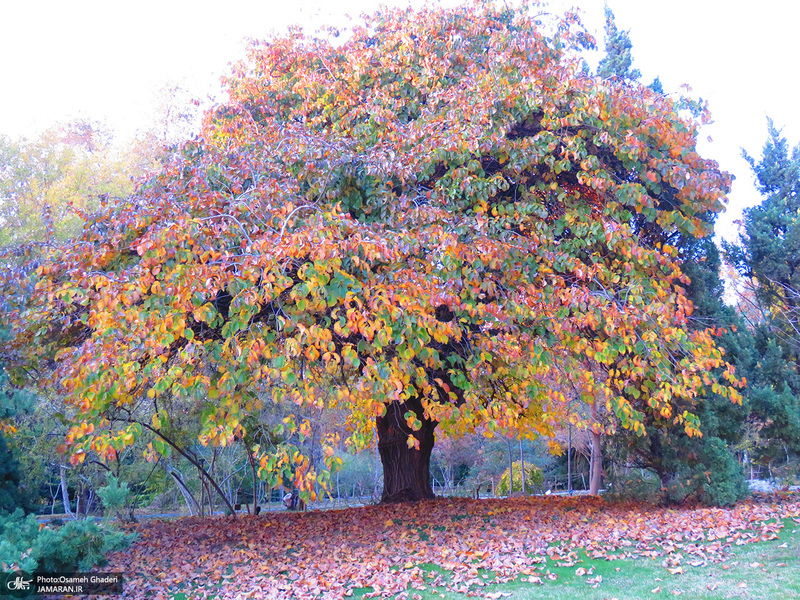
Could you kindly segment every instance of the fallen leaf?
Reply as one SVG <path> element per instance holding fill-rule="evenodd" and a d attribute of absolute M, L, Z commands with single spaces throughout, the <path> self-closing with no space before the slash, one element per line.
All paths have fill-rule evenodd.
<path fill-rule="evenodd" d="M 651 593 L 661 593 L 662 589 L 660 586 L 651 590 Z"/>
<path fill-rule="evenodd" d="M 373 588 L 369 597 L 413 598 L 413 592 L 435 598 L 447 588 L 475 597 L 484 597 L 483 585 L 528 579 L 524 586 L 560 581 L 557 574 L 544 572 L 548 562 L 577 562 L 583 553 L 591 557 L 600 552 L 604 560 L 652 558 L 666 563 L 666 568 L 687 570 L 695 566 L 718 565 L 725 569 L 739 569 L 749 564 L 721 563 L 736 540 L 749 544 L 760 539 L 764 527 L 786 515 L 800 515 L 800 502 L 792 499 L 748 500 L 731 509 L 693 509 L 669 510 L 633 505 L 622 508 L 603 504 L 599 499 L 550 497 L 546 498 L 517 498 L 502 500 L 451 500 L 418 506 L 394 505 L 332 511 L 313 511 L 305 515 L 271 512 L 235 520 L 187 518 L 166 522 L 144 521 L 137 526 L 139 537 L 135 545 L 109 556 L 109 569 L 125 570 L 138 585 L 131 588 L 130 600 L 147 600 L 145 583 L 163 572 L 164 597 L 171 597 L 190 587 L 193 597 L 245 598 L 250 595 L 274 598 L 297 597 L 344 598 L 356 588 Z M 585 572 L 581 578 L 589 585 L 605 586 L 590 566 L 575 564 L 572 573 Z M 723 523 L 734 541 L 708 541 L 705 533 Z M 528 545 L 528 556 L 521 561 L 508 553 L 508 548 Z M 670 594 L 673 586 L 662 590 L 663 577 L 652 581 L 662 593 Z M 541 550 L 529 544 L 533 538 L 543 541 Z M 316 575 L 308 571 L 309 560 L 314 562 Z M 285 536 L 275 536 L 274 531 L 292 532 Z M 673 553 L 665 556 L 664 546 L 673 548 Z M 423 580 L 429 591 L 419 591 Z M 758 563 L 774 569 L 776 563 Z M 491 525 L 487 526 L 488 512 L 492 512 Z M 227 568 L 233 569 L 230 577 L 224 577 Z M 615 565 L 611 573 L 625 570 Z M 213 577 L 216 587 L 205 583 Z M 419 564 L 431 565 L 422 572 Z M 168 556 L 173 566 L 165 568 Z M 693 596 L 686 588 L 681 595 Z M 537 519 L 523 520 L 534 513 Z M 678 534 L 684 538 L 677 547 Z M 713 585 L 707 580 L 698 586 Z"/>

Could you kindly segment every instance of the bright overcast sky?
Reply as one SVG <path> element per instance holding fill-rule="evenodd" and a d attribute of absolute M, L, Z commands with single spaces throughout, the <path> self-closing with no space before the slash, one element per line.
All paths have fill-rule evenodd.
<path fill-rule="evenodd" d="M 244 38 L 262 38 L 295 22 L 313 29 L 324 23 L 343 25 L 345 13 L 355 16 L 378 5 L 366 0 L 288 0 L 232 0 L 210 3 L 200 0 L 2 0 L 0 26 L 0 135 L 32 136 L 55 122 L 80 117 L 103 121 L 123 137 L 151 124 L 155 94 L 169 82 L 180 83 L 199 98 L 213 92 L 228 63 L 243 56 Z M 704 129 L 700 145 L 702 155 L 715 159 L 736 177 L 728 211 L 718 222 L 718 231 L 730 239 L 734 234 L 733 220 L 741 217 L 741 210 L 760 201 L 747 164 L 740 156 L 740 147 L 758 157 L 766 137 L 766 118 L 770 115 L 793 146 L 800 140 L 797 26 L 800 21 L 800 3 L 783 0 L 761 0 L 758 4 L 741 0 L 609 0 L 619 28 L 630 30 L 635 62 L 647 84 L 658 75 L 668 93 L 684 83 L 691 85 L 694 95 L 708 100 L 716 123 Z M 556 6 L 578 4 L 584 12 L 584 20 L 602 42 L 603 0 L 555 1 Z M 391 0 L 389 4 L 407 4 L 409 0 Z"/>

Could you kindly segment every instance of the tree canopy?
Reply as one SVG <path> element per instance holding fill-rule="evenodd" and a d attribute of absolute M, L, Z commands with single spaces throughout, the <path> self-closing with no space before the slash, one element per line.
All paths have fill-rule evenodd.
<path fill-rule="evenodd" d="M 706 115 L 697 102 L 660 95 L 638 84 L 584 74 L 578 52 L 591 41 L 573 13 L 560 17 L 480 3 L 452 9 L 381 10 L 350 31 L 314 37 L 297 30 L 253 46 L 227 79 L 229 101 L 206 114 L 202 133 L 132 195 L 89 216 L 80 236 L 38 266 L 35 299 L 15 319 L 18 344 L 28 349 L 27 361 L 54 365 L 49 382 L 57 385 L 74 411 L 66 446 L 77 462 L 92 451 L 109 459 L 146 429 L 157 434 L 173 414 L 193 410 L 202 415 L 201 442 L 221 445 L 243 435 L 243 418 L 267 401 L 346 409 L 348 440 L 357 447 L 370 443 L 377 422 L 389 499 L 415 499 L 429 493 L 398 474 L 410 469 L 426 474 L 435 426 L 451 436 L 474 430 L 491 435 L 547 436 L 564 420 L 569 402 L 601 403 L 612 417 L 612 425 L 644 434 L 644 420 L 681 425 L 689 436 L 700 434 L 695 399 L 704 386 L 735 402 L 737 380 L 714 343 L 714 330 L 689 328 L 690 304 L 676 240 L 708 236 L 711 225 L 699 215 L 722 210 L 731 178 L 695 151 L 697 129 Z M 315 477 L 307 461 L 293 455 L 298 486 Z"/>

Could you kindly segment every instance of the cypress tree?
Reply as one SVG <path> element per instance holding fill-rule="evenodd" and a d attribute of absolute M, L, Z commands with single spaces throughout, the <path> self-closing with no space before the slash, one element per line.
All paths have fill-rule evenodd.
<path fill-rule="evenodd" d="M 606 55 L 600 62 L 598 68 L 598 76 L 605 78 L 613 77 L 623 80 L 638 80 L 641 74 L 638 69 L 631 69 L 633 61 L 632 54 L 632 44 L 630 40 L 628 31 L 621 31 L 616 27 L 614 14 L 606 3 L 605 8 L 605 16 L 606 20 L 605 27 Z"/>

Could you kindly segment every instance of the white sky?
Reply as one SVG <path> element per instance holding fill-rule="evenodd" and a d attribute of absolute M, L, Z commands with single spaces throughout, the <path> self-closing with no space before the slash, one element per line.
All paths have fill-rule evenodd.
<path fill-rule="evenodd" d="M 218 90 L 217 82 L 229 64 L 242 56 L 245 37 L 262 38 L 295 22 L 313 29 L 324 23 L 343 25 L 345 13 L 355 16 L 378 5 L 367 0 L 261 0 L 229 0 L 213 3 L 195 0 L 0 0 L 0 134 L 30 137 L 53 123 L 78 116 L 106 122 L 122 137 L 151 124 L 156 94 L 168 82 L 181 83 L 200 99 Z M 800 85 L 796 28 L 800 22 L 800 3 L 783 0 L 761 0 L 758 4 L 741 0 L 608 0 L 620 29 L 630 29 L 635 63 L 646 83 L 658 75 L 668 92 L 687 82 L 695 95 L 709 101 L 715 123 L 704 129 L 700 146 L 703 155 L 718 160 L 723 168 L 736 175 L 728 212 L 718 220 L 717 230 L 728 239 L 736 235 L 732 220 L 740 218 L 742 209 L 760 202 L 747 164 L 740 156 L 740 147 L 758 157 L 766 137 L 766 116 L 772 117 L 793 146 L 800 141 L 800 118 L 797 113 Z M 579 5 L 584 12 L 584 20 L 602 44 L 603 0 L 554 0 L 554 6 Z M 409 0 L 390 0 L 389 4 L 407 4 Z"/>

